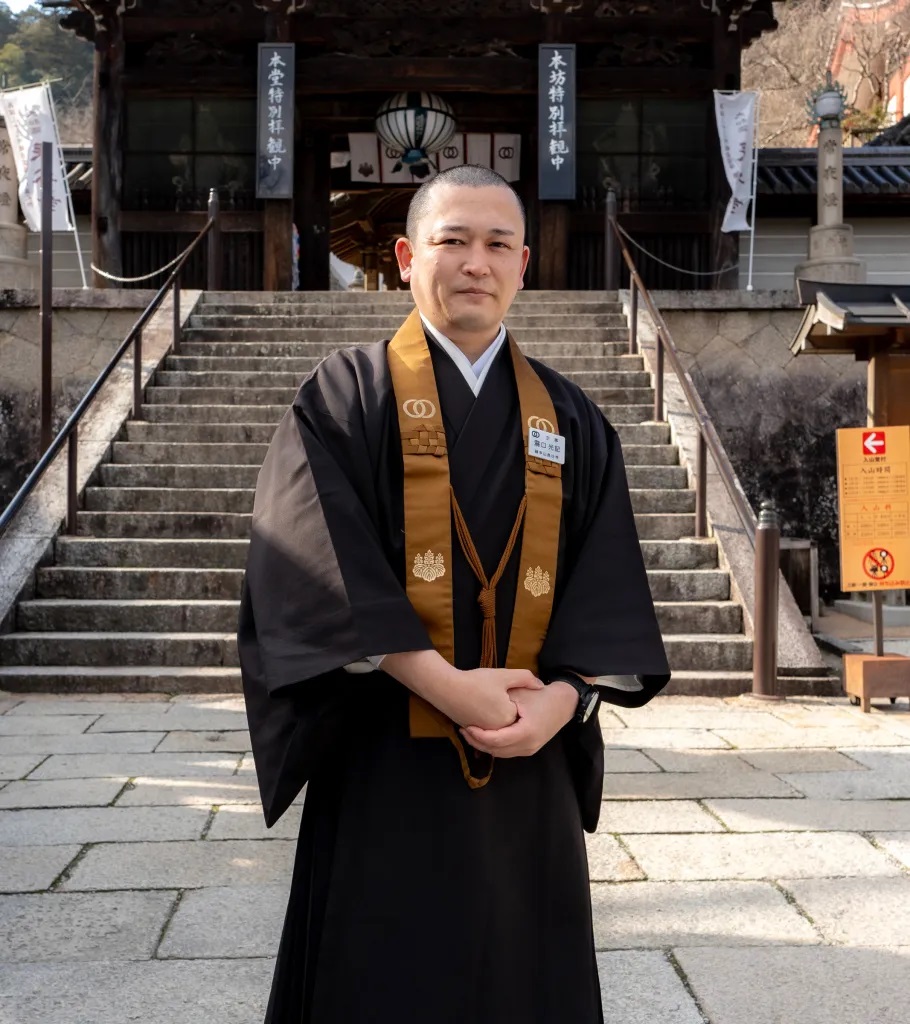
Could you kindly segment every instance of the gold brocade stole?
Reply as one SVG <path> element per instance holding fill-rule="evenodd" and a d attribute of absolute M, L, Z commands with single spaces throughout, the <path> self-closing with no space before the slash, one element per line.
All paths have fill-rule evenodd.
<path fill-rule="evenodd" d="M 430 351 L 418 310 L 414 310 L 389 344 L 388 359 L 398 413 L 403 455 L 407 595 L 428 631 L 435 648 L 450 664 L 454 664 L 454 636 L 452 566 L 452 516 L 453 510 L 462 548 L 482 587 L 479 599 L 484 615 L 484 654 L 481 667 L 495 667 L 495 587 L 523 522 L 518 582 L 506 666 L 537 671 L 537 660 L 549 625 L 554 595 L 562 505 L 561 465 L 528 455 L 529 430 L 535 428 L 557 434 L 559 427 L 550 395 L 510 335 L 508 342 L 518 390 L 526 466 L 525 493 L 502 564 L 490 582 L 485 578 L 450 483 L 447 444 Z M 464 746 L 456 726 L 431 704 L 412 694 L 410 700 L 410 735 L 415 738 L 447 737 L 457 749 L 465 778 L 473 789 L 485 785 L 493 771 L 478 779 L 471 773 Z"/>

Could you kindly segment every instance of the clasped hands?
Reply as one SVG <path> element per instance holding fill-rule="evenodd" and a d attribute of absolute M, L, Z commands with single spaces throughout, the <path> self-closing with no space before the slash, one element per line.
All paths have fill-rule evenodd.
<path fill-rule="evenodd" d="M 567 683 L 555 682 L 546 686 L 528 670 L 487 668 L 460 670 L 453 667 L 433 649 L 387 655 L 382 664 L 382 669 L 441 711 L 457 725 L 466 741 L 476 749 L 498 757 L 532 756 L 555 736 L 574 716 L 578 702 L 577 691 Z"/>

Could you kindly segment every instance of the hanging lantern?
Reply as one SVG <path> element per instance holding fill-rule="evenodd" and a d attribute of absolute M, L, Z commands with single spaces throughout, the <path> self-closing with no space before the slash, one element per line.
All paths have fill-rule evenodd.
<path fill-rule="evenodd" d="M 396 94 L 382 104 L 376 116 L 376 131 L 381 141 L 389 148 L 401 152 L 401 164 L 408 165 L 416 176 L 423 177 L 429 173 L 428 160 L 429 155 L 443 149 L 455 133 L 456 125 L 452 108 L 439 95 L 423 92 L 409 92 Z"/>

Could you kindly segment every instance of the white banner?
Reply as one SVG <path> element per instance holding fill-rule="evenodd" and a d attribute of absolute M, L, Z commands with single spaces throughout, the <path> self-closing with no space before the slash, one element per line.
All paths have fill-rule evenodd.
<path fill-rule="evenodd" d="M 755 131 L 756 92 L 723 93 L 715 90 L 715 109 L 723 163 L 732 194 L 726 212 L 721 230 L 726 233 L 751 230 L 747 212 L 752 198 Z"/>
<path fill-rule="evenodd" d="M 0 110 L 6 122 L 19 181 L 19 200 L 29 229 L 35 232 L 41 231 L 42 160 L 42 143 L 51 142 L 54 148 L 52 166 L 52 226 L 54 231 L 73 231 L 69 212 L 70 206 L 62 152 L 58 136 L 49 85 L 42 85 L 0 93 Z"/>

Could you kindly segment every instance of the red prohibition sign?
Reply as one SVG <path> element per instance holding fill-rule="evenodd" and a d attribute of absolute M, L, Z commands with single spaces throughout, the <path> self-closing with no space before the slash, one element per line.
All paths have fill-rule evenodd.
<path fill-rule="evenodd" d="M 866 575 L 875 580 L 885 580 L 893 573 L 895 567 L 894 556 L 884 548 L 875 548 L 866 553 L 863 560 L 863 567 Z"/>

